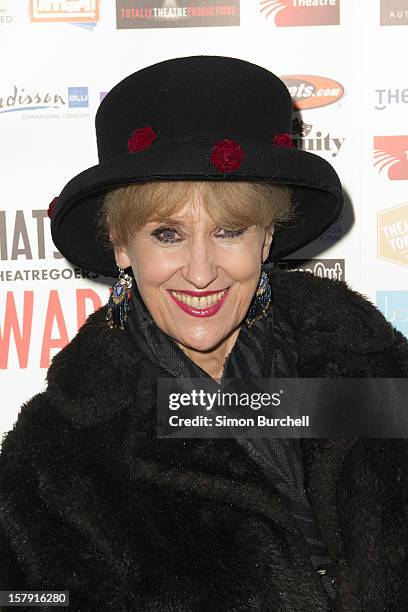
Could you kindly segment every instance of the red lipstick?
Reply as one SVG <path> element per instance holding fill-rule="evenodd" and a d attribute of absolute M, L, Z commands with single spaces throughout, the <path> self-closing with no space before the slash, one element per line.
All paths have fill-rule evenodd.
<path fill-rule="evenodd" d="M 177 299 L 171 292 L 171 290 L 168 290 L 170 296 L 177 305 L 185 312 L 193 316 L 200 317 L 206 317 L 215 315 L 219 311 L 223 304 L 228 294 L 229 286 L 225 291 L 223 297 L 215 303 L 205 308 L 201 308 L 199 309 L 191 306 Z M 203 292 L 185 291 L 179 292 L 185 294 L 195 297 L 200 297 L 217 293 L 224 290 L 212 291 L 201 291 Z"/>

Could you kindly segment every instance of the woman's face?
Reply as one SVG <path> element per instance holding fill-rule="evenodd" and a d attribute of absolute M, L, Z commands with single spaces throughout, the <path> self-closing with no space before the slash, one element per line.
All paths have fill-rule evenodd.
<path fill-rule="evenodd" d="M 248 309 L 257 285 L 261 263 L 267 258 L 272 240 L 273 229 L 253 225 L 245 230 L 232 231 L 218 227 L 206 212 L 197 192 L 192 201 L 187 203 L 182 210 L 164 222 L 150 221 L 135 234 L 132 241 L 125 247 L 115 247 L 116 263 L 122 268 L 132 267 L 138 290 L 157 325 L 178 343 L 197 351 L 207 351 L 214 349 L 229 337 L 240 325 Z"/>

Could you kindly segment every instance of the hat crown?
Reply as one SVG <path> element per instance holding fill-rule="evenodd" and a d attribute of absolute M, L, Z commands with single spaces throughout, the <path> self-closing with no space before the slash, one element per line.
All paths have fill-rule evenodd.
<path fill-rule="evenodd" d="M 129 154 L 127 144 L 134 130 L 149 125 L 163 142 L 208 136 L 213 136 L 215 140 L 223 138 L 241 138 L 255 142 L 264 142 L 272 144 L 276 133 L 291 133 L 292 101 L 288 89 L 278 77 L 264 68 L 241 59 L 218 56 L 199 55 L 166 60 L 144 68 L 128 76 L 113 87 L 100 104 L 95 119 L 98 154 L 100 162 Z"/>
<path fill-rule="evenodd" d="M 100 104 L 95 119 L 99 163 L 81 172 L 66 184 L 50 211 L 52 236 L 55 246 L 72 263 L 105 276 L 116 276 L 117 270 L 113 249 L 108 249 L 100 240 L 97 222 L 106 191 L 117 186 L 149 181 L 254 181 L 290 185 L 296 212 L 295 220 L 276 228 L 269 258 L 274 260 L 296 251 L 319 237 L 340 215 L 343 205 L 343 197 L 341 183 L 332 165 L 320 156 L 295 145 L 291 137 L 292 117 L 292 100 L 289 92 L 282 80 L 265 68 L 238 58 L 200 55 L 166 60 L 140 70 L 125 78 L 112 88 Z"/>

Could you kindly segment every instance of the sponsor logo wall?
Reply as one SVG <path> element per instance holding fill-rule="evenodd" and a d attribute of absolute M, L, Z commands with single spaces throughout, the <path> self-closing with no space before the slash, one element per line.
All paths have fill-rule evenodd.
<path fill-rule="evenodd" d="M 287 76 L 281 75 L 282 80 L 284 81 L 292 97 L 294 109 L 298 110 L 303 109 L 317 108 L 331 104 L 339 100 L 344 94 L 344 86 L 330 78 L 313 75 L 291 75 Z"/>
<path fill-rule="evenodd" d="M 381 25 L 385 26 L 389 26 L 408 25 L 408 0 L 381 0 Z"/>
<path fill-rule="evenodd" d="M 138 28 L 189 27 L 240 26 L 240 5 L 239 0 L 208 0 L 204 2 L 167 0 L 163 1 L 140 2 L 132 0 L 116 0 L 116 28 L 121 29 Z"/>
<path fill-rule="evenodd" d="M 381 291 L 377 292 L 377 305 L 388 321 L 395 327 L 408 337 L 408 290 L 406 291 Z"/>
<path fill-rule="evenodd" d="M 260 0 L 260 11 L 266 19 L 273 20 L 275 25 L 279 27 L 304 26 L 317 26 L 340 25 L 340 0 L 282 0 L 278 1 L 272 0 Z"/>
<path fill-rule="evenodd" d="M 408 135 L 400 136 L 374 136 L 374 165 L 377 169 L 379 174 L 385 175 L 389 180 L 408 180 Z"/>
<path fill-rule="evenodd" d="M 55 248 L 50 237 L 48 205 L 70 178 L 98 162 L 94 129 L 94 116 L 103 97 L 120 79 L 145 66 L 172 57 L 199 54 L 229 55 L 258 63 L 282 77 L 293 99 L 292 137 L 297 148 L 321 156 L 334 165 L 343 182 L 346 204 L 342 217 L 316 241 L 290 258 L 274 263 L 283 269 L 298 270 L 347 283 L 373 301 L 393 326 L 408 335 L 408 141 L 406 119 L 408 84 L 401 66 L 408 25 L 408 0 L 255 0 L 21 0 L 0 0 L 0 33 L 4 61 L 0 83 L 1 176 L 0 225 L 0 365 L 3 405 L 0 415 L 0 434 L 10 429 L 23 402 L 46 387 L 45 373 L 54 355 L 71 340 L 89 315 L 107 302 L 114 279 L 101 278 L 70 265 Z"/>
<path fill-rule="evenodd" d="M 99 0 L 30 0 L 30 14 L 32 22 L 94 22 L 99 21 Z"/>
<path fill-rule="evenodd" d="M 399 206 L 388 208 L 378 213 L 378 256 L 383 259 L 392 262 L 408 267 L 408 202 Z"/>
<path fill-rule="evenodd" d="M 297 271 L 308 272 L 316 276 L 323 278 L 328 278 L 336 280 L 346 280 L 345 275 L 345 259 L 317 259 L 303 260 L 292 258 L 290 259 L 283 259 L 278 261 L 273 264 L 275 267 L 289 271 Z"/>
<path fill-rule="evenodd" d="M 4 31 L 6 27 L 12 25 L 15 21 L 15 13 L 11 4 L 11 0 L 3 0 L 0 3 L 0 28 Z"/>

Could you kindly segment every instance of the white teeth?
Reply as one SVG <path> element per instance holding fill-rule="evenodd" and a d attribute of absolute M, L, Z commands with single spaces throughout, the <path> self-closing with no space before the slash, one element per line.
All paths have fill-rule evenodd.
<path fill-rule="evenodd" d="M 225 289 L 224 291 L 206 296 L 198 297 L 194 296 L 194 297 L 181 293 L 175 291 L 171 291 L 172 295 L 176 297 L 180 301 L 192 307 L 200 309 L 201 308 L 205 308 L 214 304 L 225 294 Z"/>

